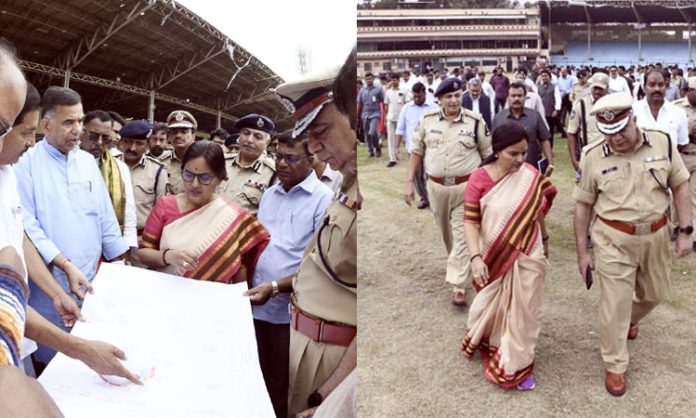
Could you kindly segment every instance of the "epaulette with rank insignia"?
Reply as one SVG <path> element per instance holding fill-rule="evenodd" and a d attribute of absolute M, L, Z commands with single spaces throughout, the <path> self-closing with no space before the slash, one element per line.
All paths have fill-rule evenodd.
<path fill-rule="evenodd" d="M 600 148 L 600 145 L 606 144 L 605 140 L 600 140 L 602 141 L 597 141 L 593 143 L 587 145 L 583 147 L 582 151 L 582 155 L 585 156 L 587 155 L 594 150 Z"/>
<path fill-rule="evenodd" d="M 164 164 L 160 161 L 153 157 L 145 155 L 145 158 L 149 161 L 158 165 L 164 166 Z"/>
<path fill-rule="evenodd" d="M 482 121 L 483 119 L 481 115 L 470 110 L 465 108 L 461 108 L 464 113 L 464 115 L 468 116 L 474 119 L 477 119 Z"/>
<path fill-rule="evenodd" d="M 233 159 L 239 154 L 237 153 L 231 152 L 228 152 L 224 153 L 224 159 L 227 160 Z"/>
<path fill-rule="evenodd" d="M 271 156 L 266 155 L 266 157 L 262 160 L 264 165 L 268 166 L 269 168 L 275 172 L 276 170 L 275 162 L 274 158 L 270 157 Z"/>

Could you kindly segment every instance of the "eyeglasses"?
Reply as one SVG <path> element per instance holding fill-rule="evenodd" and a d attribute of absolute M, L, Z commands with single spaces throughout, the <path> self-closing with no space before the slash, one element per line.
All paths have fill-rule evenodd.
<path fill-rule="evenodd" d="M 0 130 L 1 128 L 0 135 L 0 140 L 2 140 L 12 131 L 13 127 L 11 126 L 7 127 L 4 122 L 0 120 Z"/>
<path fill-rule="evenodd" d="M 295 165 L 301 161 L 301 160 L 306 157 L 302 157 L 291 155 L 285 155 L 276 153 L 274 158 L 275 158 L 276 163 L 280 163 L 282 161 L 280 160 L 285 160 L 287 163 L 291 165 Z"/>
<path fill-rule="evenodd" d="M 102 143 L 107 143 L 111 142 L 111 138 L 110 134 L 105 134 L 89 133 L 85 131 L 83 131 L 86 137 L 92 142 L 97 142 L 101 139 Z"/>
<path fill-rule="evenodd" d="M 203 185 L 209 185 L 214 180 L 214 176 L 207 174 L 196 174 L 188 170 L 183 170 L 182 175 L 183 180 L 188 183 L 193 182 L 195 178 L 198 178 L 199 183 Z"/>

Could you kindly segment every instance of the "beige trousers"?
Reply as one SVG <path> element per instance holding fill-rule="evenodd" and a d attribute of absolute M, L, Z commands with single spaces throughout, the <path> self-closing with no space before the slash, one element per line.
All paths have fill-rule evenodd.
<path fill-rule="evenodd" d="M 334 372 L 347 348 L 343 346 L 317 342 L 313 340 L 291 327 L 290 332 L 289 371 L 288 404 L 289 416 L 293 417 L 298 413 L 308 408 L 307 401 L 309 395 L 321 386 Z"/>
<path fill-rule="evenodd" d="M 446 281 L 458 287 L 463 287 L 470 273 L 470 256 L 464 233 L 464 213 L 463 196 L 467 183 L 451 186 L 443 186 L 428 179 L 427 188 L 431 208 L 440 231 L 448 254 L 446 274 Z"/>
<path fill-rule="evenodd" d="M 397 152 L 397 148 L 396 133 L 395 133 L 397 125 L 397 121 L 387 121 L 387 132 L 388 148 L 390 161 L 398 161 Z"/>
<path fill-rule="evenodd" d="M 599 319 L 601 352 L 606 370 L 615 373 L 625 372 L 628 366 L 629 358 L 627 338 L 630 323 L 637 323 L 649 313 L 666 295 L 669 289 L 669 271 L 670 265 L 669 242 L 670 230 L 666 227 L 647 235 L 631 235 L 618 231 L 598 219 L 592 228 L 592 238 L 594 245 L 594 254 L 595 276 L 600 287 Z"/>

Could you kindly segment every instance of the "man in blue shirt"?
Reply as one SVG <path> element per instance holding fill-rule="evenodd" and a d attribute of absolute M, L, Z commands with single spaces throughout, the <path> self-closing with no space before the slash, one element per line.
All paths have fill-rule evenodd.
<path fill-rule="evenodd" d="M 383 89 L 374 85 L 374 77 L 370 72 L 365 75 L 366 86 L 360 92 L 358 96 L 358 114 L 361 115 L 368 148 L 369 157 L 381 157 L 381 147 L 379 140 L 378 126 L 381 113 L 381 106 L 385 98 Z"/>
<path fill-rule="evenodd" d="M 252 305 L 261 369 L 277 416 L 287 416 L 290 320 L 288 306 L 290 302 L 290 293 L 278 293 L 278 280 L 289 278 L 297 272 L 306 246 L 319 227 L 325 211 L 333 199 L 333 191 L 318 179 L 313 169 L 313 157 L 308 150 L 306 137 L 293 139 L 288 136 L 280 136 L 278 142 L 278 148 L 275 156 L 277 173 L 280 183 L 269 188 L 263 195 L 259 207 L 258 220 L 271 235 L 271 240 L 258 260 L 252 281 L 255 290 L 263 290 L 268 300 L 262 305 Z"/>
<path fill-rule="evenodd" d="M 89 290 L 101 256 L 111 260 L 122 256 L 129 248 L 123 238 L 103 179 L 93 157 L 77 147 L 78 138 L 82 129 L 84 114 L 79 94 L 71 89 L 53 86 L 47 89 L 42 101 L 43 117 L 40 123 L 45 138 L 23 156 L 16 166 L 16 170 L 26 232 L 51 270 L 52 274 L 66 292 L 72 292 L 81 300 L 84 296 L 84 289 Z M 31 296 L 28 303 L 50 322 L 68 331 L 72 327 L 66 327 L 54 307 L 52 299 L 36 286 L 30 283 Z M 34 358 L 38 363 L 47 364 L 55 354 L 54 350 L 41 345 Z"/>
<path fill-rule="evenodd" d="M 425 87 L 422 83 L 418 82 L 411 87 L 413 100 L 406 104 L 401 110 L 397 123 L 396 131 L 397 143 L 404 142 L 406 148 L 410 155 L 412 148 L 413 137 L 418 128 L 420 122 L 424 113 L 428 110 L 437 109 L 437 105 L 426 100 L 427 94 Z M 422 160 L 416 172 L 414 181 L 416 190 L 420 197 L 420 202 L 417 207 L 423 209 L 429 207 L 429 201 L 427 193 L 425 177 Z"/>

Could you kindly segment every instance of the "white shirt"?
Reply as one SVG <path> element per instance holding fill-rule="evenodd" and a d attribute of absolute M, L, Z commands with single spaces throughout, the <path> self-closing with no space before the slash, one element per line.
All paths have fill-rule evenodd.
<path fill-rule="evenodd" d="M 122 178 L 124 182 L 124 186 L 126 198 L 125 204 L 123 237 L 129 247 L 138 247 L 137 232 L 137 214 L 130 171 L 127 165 L 122 161 L 116 158 L 115 160 Z"/>
<path fill-rule="evenodd" d="M 339 192 L 344 177 L 342 173 L 338 171 L 332 169 L 327 163 L 319 180 L 324 184 L 331 188 L 335 196 Z"/>
<path fill-rule="evenodd" d="M 632 93 L 629 88 L 627 81 L 621 76 L 617 76 L 616 78 L 609 77 L 609 93 L 623 92 L 631 94 Z"/>
<path fill-rule="evenodd" d="M 688 123 L 685 110 L 665 100 L 659 111 L 657 119 L 653 117 L 646 99 L 642 99 L 634 103 L 632 107 L 636 117 L 638 127 L 645 129 L 655 129 L 660 130 L 669 134 L 672 141 L 676 141 L 677 145 L 685 145 L 689 143 L 688 130 Z"/>
<path fill-rule="evenodd" d="M 398 121 L 399 114 L 403 105 L 407 102 L 411 100 L 409 91 L 401 85 L 396 89 L 390 87 L 385 93 L 385 98 L 384 103 L 388 106 L 387 121 L 394 122 Z"/>
<path fill-rule="evenodd" d="M 17 189 L 17 183 L 13 168 L 9 165 L 0 165 L 0 249 L 8 246 L 13 247 L 20 257 L 25 274 L 24 278 L 27 283 L 27 268 L 23 248 L 24 231 L 21 204 L 19 195 Z M 21 360 L 23 360 L 33 353 L 38 348 L 35 342 L 23 336 L 21 344 Z M 21 367 L 24 371 L 22 363 Z"/>

